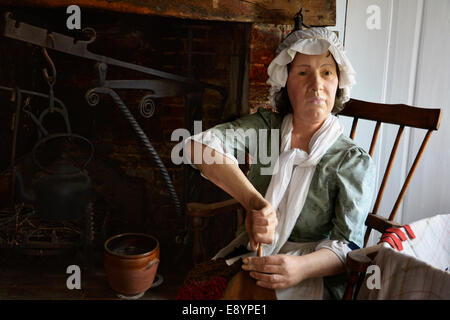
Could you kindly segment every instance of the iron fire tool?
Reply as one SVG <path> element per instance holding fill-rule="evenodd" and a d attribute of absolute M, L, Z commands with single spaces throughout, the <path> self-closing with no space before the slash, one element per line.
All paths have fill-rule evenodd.
<path fill-rule="evenodd" d="M 86 28 L 86 31 L 91 31 L 93 34 L 90 40 L 85 41 L 76 39 L 59 33 L 54 33 L 42 28 L 14 20 L 11 12 L 4 13 L 4 21 L 3 36 L 22 41 L 45 48 L 51 49 L 91 60 L 132 70 L 196 87 L 206 88 L 215 90 L 221 93 L 222 97 L 226 97 L 227 93 L 224 87 L 199 81 L 193 79 L 154 69 L 122 61 L 112 58 L 92 53 L 88 50 L 87 45 L 93 42 L 96 38 L 95 31 L 91 28 Z M 144 80 L 134 80 L 130 81 L 126 80 L 114 81 L 114 88 L 123 88 L 144 89 L 153 90 L 154 81 Z M 121 82 L 125 87 L 117 85 Z M 130 87 L 131 82 L 135 87 Z"/>

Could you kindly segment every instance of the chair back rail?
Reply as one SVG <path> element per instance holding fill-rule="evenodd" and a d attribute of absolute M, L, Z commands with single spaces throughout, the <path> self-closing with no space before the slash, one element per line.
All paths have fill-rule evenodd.
<path fill-rule="evenodd" d="M 430 130 L 438 130 L 441 118 L 441 109 L 432 109 L 415 107 L 403 104 L 384 104 L 368 102 L 354 99 L 350 99 L 350 101 L 346 103 L 345 108 L 338 114 L 356 118 L 382 122 Z"/>

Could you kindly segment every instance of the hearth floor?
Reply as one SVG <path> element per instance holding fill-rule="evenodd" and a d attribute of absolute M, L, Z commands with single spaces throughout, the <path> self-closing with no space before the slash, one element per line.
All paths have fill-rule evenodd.
<path fill-rule="evenodd" d="M 81 289 L 68 289 L 66 283 L 68 278 L 71 274 L 66 273 L 67 267 L 72 264 L 76 264 L 71 256 L 50 257 L 16 256 L 9 256 L 2 253 L 0 256 L 0 300 L 118 300 L 120 299 L 110 287 L 107 278 L 104 268 L 101 254 L 96 254 L 90 269 L 86 270 L 81 269 Z M 164 279 L 162 284 L 155 288 L 150 288 L 139 300 L 170 300 L 175 299 L 178 290 L 185 276 L 184 272 L 168 271 L 158 271 Z"/>

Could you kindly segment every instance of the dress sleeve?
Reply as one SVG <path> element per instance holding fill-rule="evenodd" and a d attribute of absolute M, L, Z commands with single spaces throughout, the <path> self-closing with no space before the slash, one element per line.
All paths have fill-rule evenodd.
<path fill-rule="evenodd" d="M 337 188 L 338 190 L 335 205 L 335 214 L 332 220 L 333 225 L 330 236 L 330 240 L 339 240 L 354 244 L 359 247 L 363 247 L 365 228 L 365 222 L 371 206 L 374 193 L 375 181 L 375 166 L 372 159 L 365 151 L 358 147 L 352 147 L 346 154 L 337 169 Z"/>
<path fill-rule="evenodd" d="M 247 153 L 252 157 L 256 156 L 258 144 L 258 135 L 259 129 L 266 129 L 270 127 L 270 116 L 269 111 L 259 109 L 256 113 L 242 117 L 233 121 L 217 125 L 205 131 L 187 138 L 184 143 L 184 161 L 195 168 L 196 158 L 192 164 L 189 156 L 190 152 L 190 148 L 185 148 L 191 140 L 202 143 L 231 159 L 237 164 L 244 164 Z"/>
<path fill-rule="evenodd" d="M 195 141 L 205 145 L 214 150 L 224 155 L 230 159 L 238 165 L 238 160 L 234 157 L 234 153 L 227 152 L 231 149 L 226 146 L 223 140 L 219 134 L 219 137 L 213 128 L 200 133 L 187 138 L 184 143 L 185 143 L 185 147 L 190 145 L 189 142 L 191 141 Z M 190 148 L 184 148 L 184 156 L 185 162 L 197 169 L 195 165 L 197 159 L 194 159 L 194 163 L 191 162 L 190 152 Z"/>
<path fill-rule="evenodd" d="M 348 151 L 336 170 L 337 180 L 337 192 L 335 204 L 335 213 L 332 220 L 332 227 L 329 239 L 325 239 L 317 245 L 316 250 L 322 248 L 326 248 L 333 251 L 343 263 L 348 252 L 359 247 L 363 247 L 365 229 L 366 231 L 365 222 L 371 206 L 374 192 L 375 182 L 375 166 L 372 159 L 365 151 L 358 147 L 353 147 Z"/>

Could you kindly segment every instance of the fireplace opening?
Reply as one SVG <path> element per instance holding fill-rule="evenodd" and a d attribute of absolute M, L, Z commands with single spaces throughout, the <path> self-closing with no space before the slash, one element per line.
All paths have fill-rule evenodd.
<path fill-rule="evenodd" d="M 104 242 L 111 235 L 128 232 L 145 232 L 158 239 L 161 249 L 160 274 L 181 274 L 192 266 L 192 235 L 189 231 L 189 223 L 184 214 L 177 214 L 169 190 L 159 167 L 111 96 L 103 95 L 97 105 L 91 107 L 86 99 L 87 92 L 101 84 L 102 78 L 99 61 L 47 48 L 46 53 L 40 45 L 0 35 L 0 88 L 0 137 L 0 249 L 16 252 L 0 264 L 4 272 L 23 267 L 28 255 L 49 257 L 89 246 L 97 263 L 101 263 Z M 83 10 L 83 26 L 93 30 L 68 31 L 65 26 L 66 12 L 61 9 L 0 7 L 1 13 L 10 12 L 11 19 L 83 41 L 90 40 L 95 29 L 95 41 L 89 44 L 88 50 L 95 54 L 190 80 L 185 83 L 111 64 L 107 65 L 106 81 L 124 81 L 114 89 L 147 136 L 164 165 L 183 209 L 186 202 L 194 201 L 213 202 L 229 198 L 225 193 L 201 177 L 197 171 L 188 166 L 176 165 L 171 161 L 171 151 L 179 141 L 172 141 L 172 131 L 184 127 L 193 133 L 193 122 L 202 120 L 202 130 L 247 113 L 248 79 L 251 23 L 203 21 L 121 13 L 89 9 Z M 93 155 L 85 167 L 92 191 L 84 211 L 75 217 L 51 219 L 42 214 L 58 201 L 51 199 L 39 207 L 37 200 L 23 201 L 27 194 L 37 199 L 44 170 L 55 164 L 55 159 L 76 160 L 72 167 L 57 170 L 75 170 L 81 167 L 90 156 L 89 143 L 94 147 Z M 233 237 L 231 221 L 227 218 L 217 218 L 210 221 L 204 236 L 210 246 L 207 253 L 210 257 L 222 245 Z M 43 129 L 51 136 L 70 132 L 89 141 L 83 148 L 73 138 L 63 137 L 45 151 L 33 149 L 45 136 Z M 144 88 L 140 84 L 159 79 L 158 89 Z M 51 110 L 39 118 L 51 106 L 66 110 L 66 115 Z M 38 155 L 41 166 L 37 166 L 33 154 Z M 83 179 L 73 172 L 70 179 Z M 176 242 L 181 230 L 183 243 Z M 80 264 L 86 263 L 82 250 Z M 22 177 L 20 182 L 16 177 L 16 172 Z"/>

